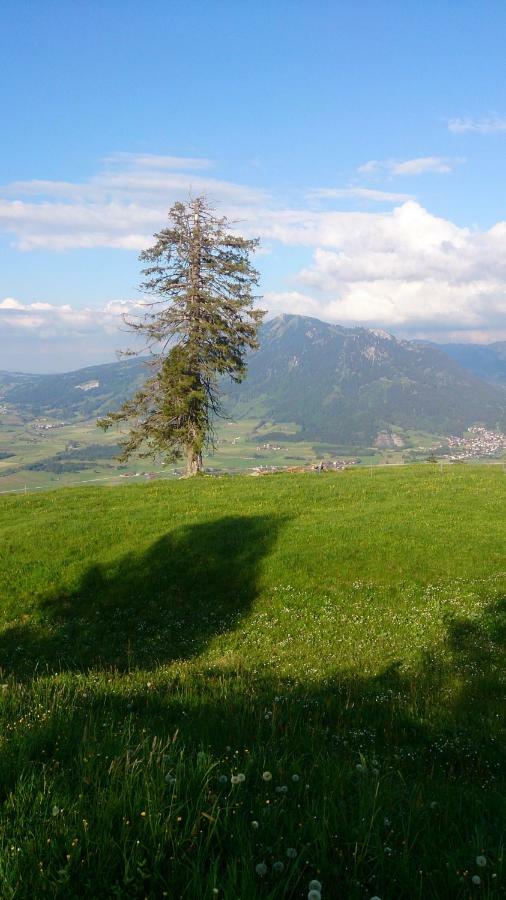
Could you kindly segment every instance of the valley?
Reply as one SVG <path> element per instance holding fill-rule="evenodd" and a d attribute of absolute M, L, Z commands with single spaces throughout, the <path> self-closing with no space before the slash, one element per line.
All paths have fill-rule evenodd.
<path fill-rule="evenodd" d="M 261 472 L 314 466 L 323 460 L 329 467 L 384 465 L 421 462 L 432 456 L 451 462 L 453 456 L 467 461 L 501 461 L 505 457 L 506 392 L 500 380 L 502 345 L 494 345 L 484 357 L 492 374 L 489 382 L 435 346 L 398 340 L 385 332 L 357 328 L 347 329 L 302 316 L 284 315 L 263 324 L 259 350 L 249 356 L 247 378 L 240 384 L 222 383 L 224 416 L 215 420 L 215 451 L 205 453 L 205 469 L 210 473 Z M 181 475 L 181 465 L 136 458 L 123 465 L 116 459 L 122 434 L 115 428 L 105 434 L 96 427 L 96 418 L 117 407 L 139 387 L 150 372 L 141 357 L 58 375 L 30 375 L 0 372 L 0 491 L 38 489 L 82 483 L 119 483 L 126 478 L 171 478 Z M 483 352 L 467 349 L 466 363 L 484 372 Z M 492 437 L 481 444 L 468 428 L 481 429 Z"/>

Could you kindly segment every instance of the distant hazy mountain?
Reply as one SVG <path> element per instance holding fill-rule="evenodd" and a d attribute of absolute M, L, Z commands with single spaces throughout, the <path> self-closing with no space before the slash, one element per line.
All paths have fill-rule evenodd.
<path fill-rule="evenodd" d="M 494 427 L 506 428 L 506 393 L 503 388 L 488 383 L 470 372 L 443 350 L 432 345 L 398 340 L 385 332 L 331 325 L 309 317 L 284 315 L 262 325 L 260 350 L 250 356 L 247 379 L 240 385 L 224 384 L 226 410 L 234 418 L 260 418 L 277 423 L 295 422 L 304 438 L 331 441 L 341 444 L 371 444 L 379 434 L 393 427 L 416 429 L 438 434 L 457 433 L 478 422 Z M 0 402 L 14 406 L 24 415 L 49 415 L 68 420 L 72 418 L 92 418 L 114 408 L 135 390 L 148 373 L 141 359 L 133 359 L 102 366 L 96 366 L 63 375 L 31 375 L 0 373 Z"/>
<path fill-rule="evenodd" d="M 461 365 L 479 377 L 492 383 L 506 386 L 506 342 L 498 342 L 488 345 L 466 344 L 450 344 L 440 345 L 442 349 Z"/>
<path fill-rule="evenodd" d="M 51 416 L 63 419 L 88 419 L 101 414 L 115 407 L 133 393 L 147 376 L 146 367 L 141 359 L 132 358 L 114 363 L 89 367 L 65 374 L 45 375 L 0 372 L 0 402 L 6 402 L 20 411 L 23 415 L 40 416 Z"/>

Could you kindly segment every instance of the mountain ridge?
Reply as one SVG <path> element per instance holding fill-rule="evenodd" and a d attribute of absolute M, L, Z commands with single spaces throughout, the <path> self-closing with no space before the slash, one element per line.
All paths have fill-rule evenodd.
<path fill-rule="evenodd" d="M 425 342 L 400 339 L 383 330 L 330 324 L 312 317 L 284 314 L 264 322 L 260 332 L 260 349 L 248 357 L 248 373 L 243 383 L 222 383 L 226 413 L 233 419 L 260 418 L 276 423 L 291 423 L 301 438 L 371 444 L 380 433 L 393 428 L 412 429 L 441 434 L 460 433 L 473 424 L 482 423 L 490 427 L 506 428 L 506 393 L 500 383 L 490 383 L 463 366 L 442 347 Z M 14 407 L 23 415 L 89 419 L 115 408 L 137 388 L 147 376 L 146 359 L 138 357 L 55 375 L 30 375 L 26 373 L 0 373 L 0 402 Z"/>

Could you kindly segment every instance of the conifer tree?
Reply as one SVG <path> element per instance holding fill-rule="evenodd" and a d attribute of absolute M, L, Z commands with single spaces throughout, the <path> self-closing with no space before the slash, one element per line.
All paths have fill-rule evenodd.
<path fill-rule="evenodd" d="M 135 452 L 144 457 L 160 455 L 170 462 L 185 458 L 187 475 L 196 475 L 202 469 L 202 453 L 205 447 L 213 444 L 213 421 L 222 411 L 218 381 L 225 374 L 237 383 L 245 377 L 245 352 L 257 347 L 257 330 L 265 312 L 254 307 L 254 288 L 258 283 L 258 274 L 251 264 L 250 255 L 258 244 L 258 240 L 249 240 L 231 233 L 227 219 L 217 217 L 204 196 L 183 203 L 178 202 L 169 210 L 169 226 L 156 234 L 154 245 L 141 253 L 140 258 L 147 266 L 141 271 L 145 278 L 141 288 L 148 298 L 145 315 L 126 321 L 127 326 L 145 341 L 141 352 L 150 349 L 154 371 L 140 390 L 117 411 L 109 413 L 97 423 L 106 430 L 116 423 L 128 423 L 129 432 L 122 444 L 122 461 Z"/>

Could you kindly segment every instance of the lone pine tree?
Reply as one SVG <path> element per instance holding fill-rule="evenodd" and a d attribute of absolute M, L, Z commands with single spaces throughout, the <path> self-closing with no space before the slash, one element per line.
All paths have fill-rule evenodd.
<path fill-rule="evenodd" d="M 204 196 L 185 203 L 178 202 L 169 210 L 169 226 L 155 235 L 155 243 L 139 256 L 147 264 L 142 273 L 146 279 L 140 287 L 148 297 L 145 314 L 126 323 L 132 331 L 143 339 L 143 351 L 150 349 L 154 371 L 141 389 L 117 411 L 108 414 L 97 423 L 106 430 L 116 423 L 128 423 L 129 431 L 122 443 L 121 460 L 128 459 L 134 452 L 144 457 L 162 455 L 166 460 L 175 461 L 185 457 L 187 475 L 195 475 L 202 469 L 202 450 L 213 442 L 213 419 L 222 413 L 218 383 L 220 376 L 227 375 L 235 382 L 242 381 L 246 371 L 245 352 L 257 347 L 257 330 L 265 312 L 254 307 L 254 288 L 258 283 L 258 275 L 249 258 L 259 242 L 231 234 L 227 219 L 217 217 Z"/>

